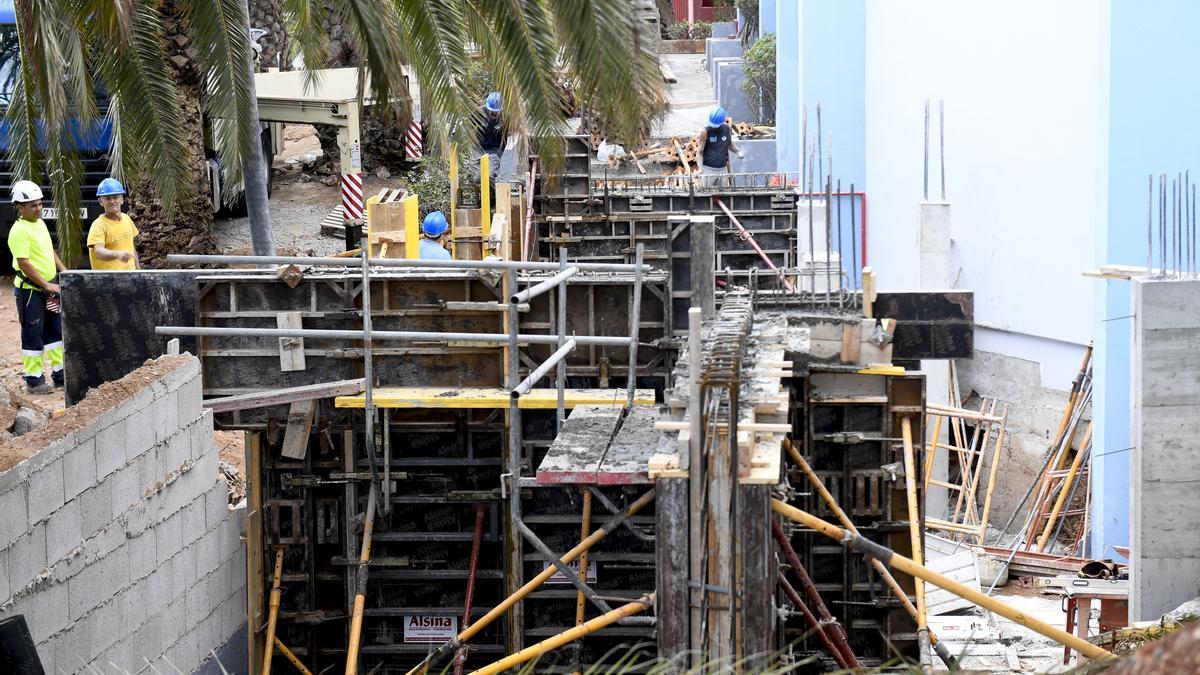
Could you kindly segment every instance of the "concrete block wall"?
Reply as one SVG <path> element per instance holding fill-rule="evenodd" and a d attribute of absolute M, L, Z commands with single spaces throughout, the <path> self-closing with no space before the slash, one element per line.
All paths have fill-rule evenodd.
<path fill-rule="evenodd" d="M 736 39 L 708 38 L 705 42 L 705 56 L 711 82 L 715 88 L 716 80 L 716 61 L 722 58 L 740 58 L 742 54 L 742 47 L 740 41 Z"/>
<path fill-rule="evenodd" d="M 1200 418 L 1200 364 L 1195 357 L 1195 346 L 1200 343 L 1200 281 L 1134 279 L 1132 283 L 1133 301 L 1132 437 L 1134 446 L 1130 460 L 1130 496 L 1131 574 L 1130 621 L 1154 620 L 1183 603 L 1200 596 L 1200 539 L 1195 530 L 1200 516 L 1200 453 L 1196 453 L 1196 423 Z"/>
<path fill-rule="evenodd" d="M 745 79 L 745 72 L 741 58 L 717 59 L 716 64 L 715 90 L 717 99 L 725 109 L 729 118 L 739 122 L 752 122 L 756 120 L 756 116 L 751 111 L 749 101 L 743 86 Z"/>
<path fill-rule="evenodd" d="M 245 556 L 241 538 L 243 510 L 228 508 L 226 484 L 217 471 L 218 451 L 212 441 L 212 416 L 202 408 L 200 370 L 198 360 L 188 355 L 162 358 L 114 383 L 106 384 L 35 435 L 48 440 L 45 448 L 0 476 L 0 616 L 24 613 L 47 673 L 195 672 L 213 649 L 219 649 L 245 625 Z M 230 672 L 242 672 L 244 660 L 233 665 Z"/>

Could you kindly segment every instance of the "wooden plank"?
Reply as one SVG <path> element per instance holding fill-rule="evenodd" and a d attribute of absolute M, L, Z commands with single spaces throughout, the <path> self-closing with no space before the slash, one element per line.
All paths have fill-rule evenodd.
<path fill-rule="evenodd" d="M 774 552 L 775 548 L 768 523 L 773 516 L 770 506 L 772 485 L 752 485 L 740 484 L 738 488 L 737 504 L 739 525 L 738 543 L 740 562 L 736 567 L 741 573 L 741 597 L 746 598 L 773 598 L 776 591 L 777 571 Z M 762 672 L 767 670 L 768 662 L 776 647 L 774 643 L 777 621 L 774 602 L 744 601 L 741 603 L 740 628 L 741 642 L 738 655 L 745 672 Z"/>
<path fill-rule="evenodd" d="M 248 641 L 248 672 L 257 672 L 262 666 L 264 641 L 260 633 L 266 621 L 264 609 L 265 599 L 264 591 L 263 542 L 262 530 L 263 524 L 262 509 L 263 505 L 261 451 L 261 434 L 246 432 L 244 445 L 247 488 L 247 507 L 245 511 L 244 523 L 246 554 L 246 610 Z"/>
<path fill-rule="evenodd" d="M 536 472 L 537 482 L 544 484 L 594 484 L 600 464 L 621 418 L 621 409 L 617 407 L 585 405 L 577 407 L 569 415 Z"/>
<path fill-rule="evenodd" d="M 660 657 L 673 660 L 689 651 L 690 635 L 688 536 L 689 527 L 688 480 L 684 477 L 656 480 L 656 570 L 656 613 L 659 618 L 656 624 L 658 652 Z"/>
<path fill-rule="evenodd" d="M 969 549 L 964 548 L 960 552 L 926 562 L 927 567 L 974 589 L 979 590 L 978 570 L 974 553 Z M 974 606 L 971 602 L 949 592 L 927 584 L 926 595 L 926 610 L 928 615 L 942 615 Z"/>
<path fill-rule="evenodd" d="M 850 364 L 857 363 L 860 357 L 861 345 L 861 324 L 855 323 L 848 323 L 843 325 L 841 360 L 842 364 Z"/>
<path fill-rule="evenodd" d="M 874 318 L 874 303 L 876 296 L 876 277 L 871 267 L 864 267 L 862 270 L 862 304 L 864 317 L 869 318 Z"/>
<path fill-rule="evenodd" d="M 384 387 L 373 390 L 373 404 L 380 408 L 438 408 L 461 409 L 507 409 L 511 398 L 509 390 L 502 388 L 473 387 L 469 388 L 421 387 Z M 564 393 L 564 404 L 568 409 L 583 405 L 625 406 L 627 390 L 623 389 L 566 389 Z M 557 390 L 550 388 L 532 390 L 518 399 L 519 408 L 548 410 L 557 408 Z M 365 395 L 338 396 L 335 400 L 335 406 L 339 408 L 365 408 Z M 655 403 L 654 389 L 636 389 L 634 400 L 635 405 L 651 405 Z"/>
<path fill-rule="evenodd" d="M 306 370 L 303 338 L 278 337 L 279 345 L 280 370 L 286 372 Z M 281 329 L 302 329 L 302 312 L 293 311 L 291 312 L 282 312 L 277 315 L 277 327 Z"/>
<path fill-rule="evenodd" d="M 677 83 L 677 78 L 668 64 L 662 61 L 659 61 L 659 68 L 664 82 L 671 83 Z"/>
<path fill-rule="evenodd" d="M 305 458 L 314 415 L 317 404 L 315 400 L 311 399 L 292 403 L 290 409 L 281 452 L 282 456 L 287 458 L 301 460 Z"/>
<path fill-rule="evenodd" d="M 648 474 L 650 457 L 656 452 L 662 432 L 655 429 L 655 423 L 659 418 L 660 414 L 657 406 L 636 406 L 630 410 L 609 446 L 599 466 L 595 482 L 604 485 L 623 485 L 648 484 L 652 482 Z"/>
<path fill-rule="evenodd" d="M 206 400 L 202 405 L 216 413 L 266 407 L 297 402 L 305 400 L 327 398 L 362 393 L 365 381 L 363 378 L 356 378 L 294 387 L 241 394 Z"/>

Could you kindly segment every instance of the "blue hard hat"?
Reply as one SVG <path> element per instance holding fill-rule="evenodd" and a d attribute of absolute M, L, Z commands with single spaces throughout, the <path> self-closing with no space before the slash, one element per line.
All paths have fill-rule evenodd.
<path fill-rule="evenodd" d="M 422 230 L 427 237 L 435 238 L 441 236 L 448 228 L 448 222 L 444 215 L 441 211 L 435 211 L 426 215 L 421 226 Z"/>
<path fill-rule="evenodd" d="M 487 97 L 485 103 L 485 108 L 491 112 L 501 112 L 502 108 L 502 100 L 500 92 L 492 92 Z"/>
<path fill-rule="evenodd" d="M 103 179 L 99 185 L 96 193 L 98 197 L 117 195 L 125 195 L 125 190 L 122 184 L 112 177 Z"/>
<path fill-rule="evenodd" d="M 726 112 L 724 108 L 720 106 L 716 106 L 710 111 L 709 118 L 709 124 L 713 127 L 718 127 L 724 124 L 726 120 Z"/>

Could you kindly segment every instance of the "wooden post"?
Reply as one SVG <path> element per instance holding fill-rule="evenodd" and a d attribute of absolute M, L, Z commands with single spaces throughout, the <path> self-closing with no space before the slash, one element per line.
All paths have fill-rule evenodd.
<path fill-rule="evenodd" d="M 774 638 L 776 634 L 775 591 L 777 570 L 773 548 L 766 523 L 775 518 L 770 508 L 771 485 L 738 485 L 739 536 L 740 600 L 738 616 L 740 623 L 739 660 L 744 672 L 760 672 L 766 669 L 770 655 L 775 649 Z"/>
<path fill-rule="evenodd" d="M 873 304 L 876 297 L 876 277 L 871 267 L 864 267 L 862 270 L 862 288 L 863 312 L 865 318 L 874 318 Z"/>
<path fill-rule="evenodd" d="M 688 527 L 691 514 L 688 505 L 688 481 L 684 478 L 659 478 L 656 482 L 656 519 L 657 523 L 656 554 L 656 604 L 658 653 L 661 658 L 673 659 L 689 651 L 690 639 L 688 548 Z"/>
<path fill-rule="evenodd" d="M 262 482 L 261 449 L 261 433 L 244 432 L 244 440 L 247 487 L 247 509 L 245 514 L 246 550 L 246 582 L 248 653 L 248 672 L 254 672 L 262 666 L 264 646 L 260 633 L 264 625 L 263 601 L 264 597 Z"/>

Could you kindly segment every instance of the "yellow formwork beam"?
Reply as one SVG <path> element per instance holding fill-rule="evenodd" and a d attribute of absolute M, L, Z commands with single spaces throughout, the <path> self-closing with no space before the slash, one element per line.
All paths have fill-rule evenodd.
<path fill-rule="evenodd" d="M 403 218 L 405 234 L 405 258 L 410 259 L 420 258 L 419 202 L 417 194 L 411 194 L 401 200 L 403 211 Z"/>
<path fill-rule="evenodd" d="M 906 374 L 905 368 L 898 366 L 883 364 L 874 364 L 856 371 L 857 374 L 891 376 L 902 376 Z"/>
<path fill-rule="evenodd" d="M 373 405 L 378 408 L 507 409 L 511 400 L 511 392 L 502 388 L 394 387 L 381 387 L 373 390 Z M 564 393 L 564 407 L 569 408 L 585 405 L 625 406 L 627 393 L 626 389 L 566 389 Z M 520 409 L 557 409 L 557 390 L 550 388 L 532 390 L 517 400 Z M 339 408 L 365 408 L 365 394 L 335 397 L 335 406 Z M 635 391 L 634 405 L 655 405 L 654 389 L 639 389 Z"/>

